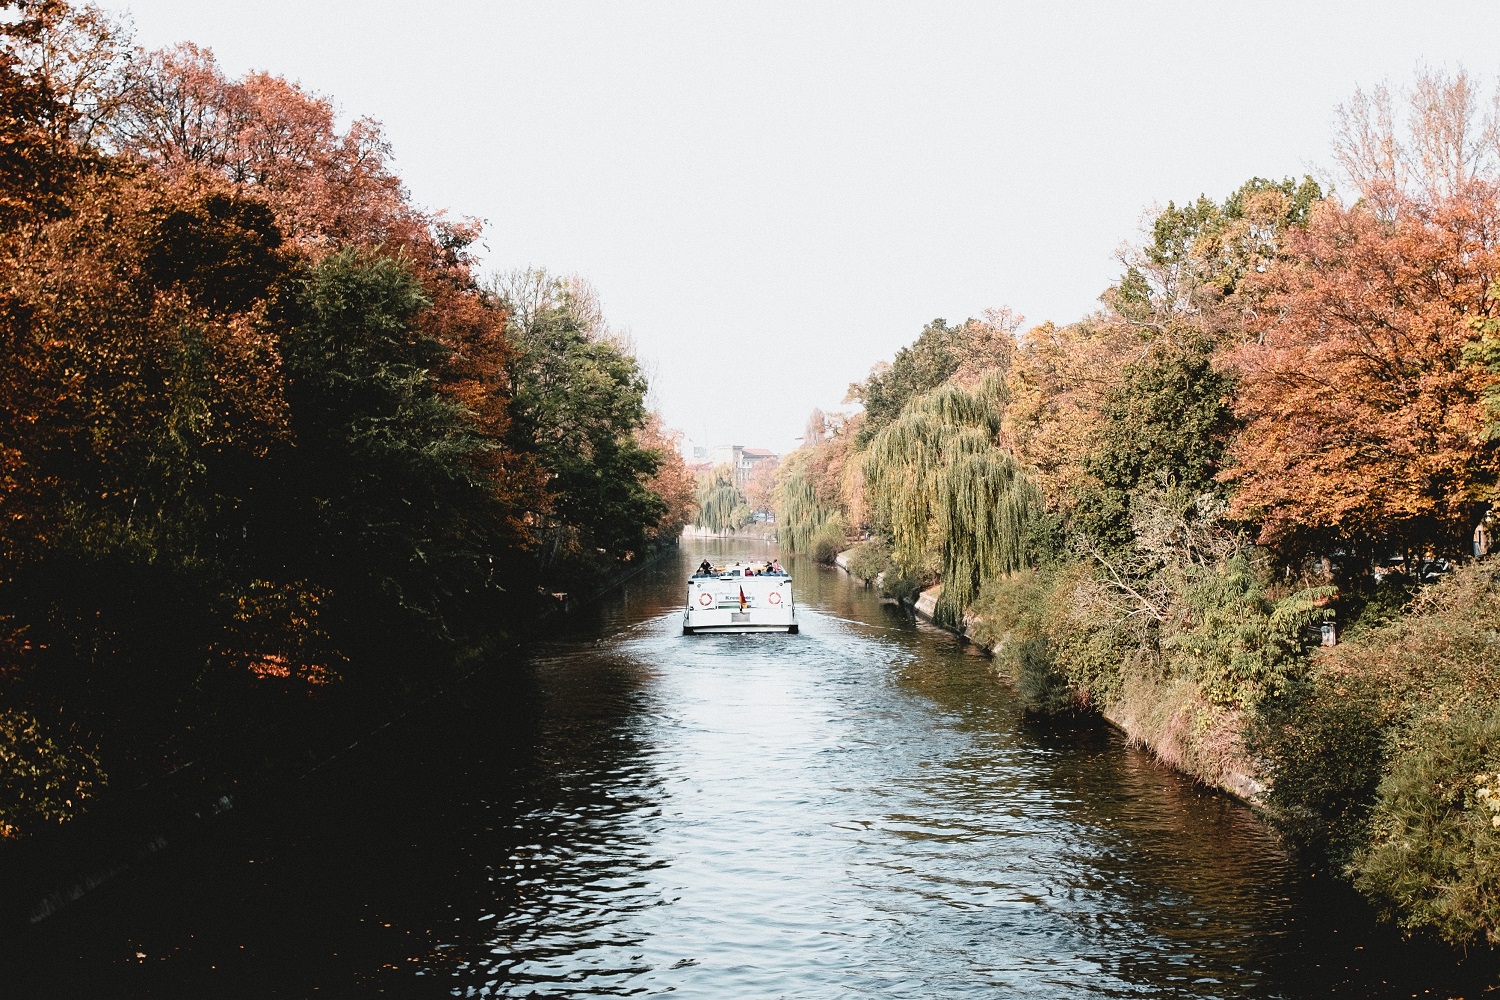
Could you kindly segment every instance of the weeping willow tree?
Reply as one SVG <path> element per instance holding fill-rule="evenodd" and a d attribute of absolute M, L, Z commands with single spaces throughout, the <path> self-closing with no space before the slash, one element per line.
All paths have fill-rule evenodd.
<path fill-rule="evenodd" d="M 894 561 L 908 571 L 920 567 L 931 552 L 940 557 L 943 591 L 937 607 L 939 620 L 956 623 L 977 595 L 982 581 L 1024 567 L 1031 523 L 1042 504 L 1039 487 L 1012 456 L 996 445 L 1003 413 L 1003 384 L 995 373 L 970 392 L 948 384 L 915 399 L 872 440 L 862 459 L 867 499 L 874 521 L 890 536 Z"/>
<path fill-rule="evenodd" d="M 814 464 L 816 456 L 812 449 L 802 449 L 789 455 L 779 471 L 776 508 L 778 543 L 788 551 L 811 554 L 820 559 L 831 560 L 843 543 L 847 534 L 847 525 L 840 507 L 820 496 Z"/>
<path fill-rule="evenodd" d="M 699 510 L 695 523 L 713 532 L 736 531 L 750 521 L 750 512 L 744 495 L 735 484 L 732 471 L 728 466 L 719 466 L 700 479 L 695 496 Z"/>

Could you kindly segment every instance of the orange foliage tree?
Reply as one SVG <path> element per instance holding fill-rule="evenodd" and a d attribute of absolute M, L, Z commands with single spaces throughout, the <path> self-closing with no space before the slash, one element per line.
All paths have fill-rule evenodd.
<path fill-rule="evenodd" d="M 16 566 L 58 553 L 200 572 L 217 557 L 237 562 L 234 574 L 299 572 L 256 555 L 261 547 L 246 532 L 252 506 L 273 521 L 298 488 L 286 482 L 286 457 L 300 448 L 284 376 L 288 337 L 310 321 L 305 311 L 310 276 L 351 250 L 368 262 L 394 257 L 419 283 L 420 303 L 400 337 L 440 345 L 409 384 L 415 400 L 431 383 L 461 417 L 443 448 L 489 489 L 481 523 L 495 584 L 514 593 L 527 570 L 513 558 L 530 542 L 532 522 L 549 502 L 536 461 L 511 444 L 512 361 L 503 303 L 478 287 L 468 251 L 479 227 L 417 210 L 394 173 L 380 128 L 367 119 L 339 129 L 331 103 L 267 73 L 228 79 L 207 51 L 187 45 L 152 53 L 129 50 L 128 32 L 97 8 L 35 0 L 0 30 L 0 260 L 9 278 L 0 292 L 0 327 L 11 361 L 0 372 L 0 402 L 9 417 L 0 428 L 0 582 L 13 581 Z M 367 350 L 376 331 L 350 331 L 346 349 Z M 39 587 L 12 587 L 12 596 L 41 593 Z M 254 550 L 231 555 L 234 538 Z"/>
<path fill-rule="evenodd" d="M 752 512 L 768 511 L 773 509 L 776 501 L 776 474 L 779 463 L 766 462 L 757 463 L 746 480 L 743 489 L 746 503 Z"/>
<path fill-rule="evenodd" d="M 177 186 L 129 174 L 103 177 L 78 185 L 66 216 L 45 226 L 6 262 L 11 280 L 0 328 L 11 347 L 11 359 L 0 378 L 0 391 L 13 418 L 0 433 L 10 461 L 0 507 L 9 517 L 11 542 L 53 543 L 65 524 L 110 536 L 129 521 L 138 527 L 179 523 L 194 486 L 227 451 L 256 456 L 285 435 L 284 412 L 274 334 L 265 318 L 267 296 L 286 271 L 275 226 L 262 205 L 238 202 L 225 190 Z M 198 282 L 215 255 L 237 259 L 233 267 L 221 264 L 210 287 Z"/>
<path fill-rule="evenodd" d="M 469 412 L 490 446 L 473 459 L 484 466 L 497 498 L 506 506 L 515 545 L 526 544 L 528 520 L 545 510 L 547 498 L 535 463 L 508 446 L 513 358 L 500 302 L 479 289 L 467 249 L 480 234 L 477 223 L 423 213 L 414 207 L 389 164 L 389 146 L 375 121 L 362 117 L 340 131 L 332 103 L 268 73 L 253 73 L 238 81 L 225 76 L 209 51 L 188 43 L 143 55 L 101 131 L 111 148 L 173 177 L 211 174 L 264 201 L 272 209 L 289 245 L 310 262 L 347 247 L 400 258 L 418 277 L 431 303 L 419 318 L 420 328 L 452 353 L 436 376 L 446 394 Z"/>
<path fill-rule="evenodd" d="M 1142 351 L 1141 341 L 1131 330 L 1100 315 L 1062 328 L 1049 322 L 1028 331 L 1022 336 L 1007 378 L 1008 403 L 1005 410 L 1004 434 L 1017 456 L 1035 470 L 1048 504 L 1055 509 L 1071 505 L 1091 484 L 1085 458 L 1097 447 L 1102 430 L 1100 414 L 1107 396 L 1119 383 L 1122 366 Z"/>
<path fill-rule="evenodd" d="M 1409 209 L 1387 222 L 1369 204 L 1320 206 L 1306 229 L 1290 235 L 1288 259 L 1266 275 L 1275 308 L 1257 339 L 1234 349 L 1227 359 L 1240 378 L 1236 410 L 1246 426 L 1233 447 L 1234 465 L 1224 476 L 1236 485 L 1234 515 L 1261 526 L 1261 540 L 1298 552 L 1325 551 L 1341 545 L 1402 550 L 1462 551 L 1500 470 L 1495 444 L 1484 436 L 1482 394 L 1494 376 L 1463 361 L 1464 346 L 1473 339 L 1472 319 L 1492 316 L 1499 305 L 1490 291 L 1500 265 L 1500 200 L 1489 186 L 1474 186 L 1464 195 Z"/>
<path fill-rule="evenodd" d="M 647 487 L 666 502 L 666 510 L 657 524 L 648 534 L 652 541 L 663 541 L 674 538 L 697 516 L 696 485 L 693 474 L 688 470 L 680 450 L 682 432 L 666 427 L 659 412 L 653 411 L 647 415 L 646 424 L 635 432 L 637 443 L 661 457 L 657 469 L 647 480 Z"/>

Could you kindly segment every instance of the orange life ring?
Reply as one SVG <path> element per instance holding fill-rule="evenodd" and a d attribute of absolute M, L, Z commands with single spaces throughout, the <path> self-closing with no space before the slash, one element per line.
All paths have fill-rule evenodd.
<path fill-rule="evenodd" d="M 705 591 L 700 594 L 699 603 L 705 607 L 709 606 L 714 602 L 711 593 Z"/>
<path fill-rule="evenodd" d="M 779 604 L 781 600 L 780 592 L 772 591 L 768 598 L 769 604 Z"/>

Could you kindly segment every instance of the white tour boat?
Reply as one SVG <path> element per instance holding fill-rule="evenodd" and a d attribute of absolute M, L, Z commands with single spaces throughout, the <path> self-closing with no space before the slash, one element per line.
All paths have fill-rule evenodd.
<path fill-rule="evenodd" d="M 682 633 L 741 633 L 767 631 L 798 633 L 790 576 L 775 563 L 734 563 L 718 567 L 705 560 L 688 582 L 686 607 Z"/>

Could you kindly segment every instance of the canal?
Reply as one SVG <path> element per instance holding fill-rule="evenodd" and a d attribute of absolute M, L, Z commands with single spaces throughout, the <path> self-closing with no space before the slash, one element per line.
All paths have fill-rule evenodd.
<path fill-rule="evenodd" d="M 1400 941 L 1344 889 L 1296 864 L 1247 808 L 1173 774 L 1099 722 L 1031 720 L 973 649 L 906 616 L 835 570 L 795 562 L 801 635 L 681 637 L 683 579 L 703 555 L 768 554 L 764 542 L 699 542 L 650 568 L 514 665 L 488 672 L 314 772 L 275 803 L 226 814 L 205 838 L 163 853 L 0 949 L 3 997 L 402 996 L 776 998 L 1474 996 L 1498 981 L 1493 961 Z"/>

